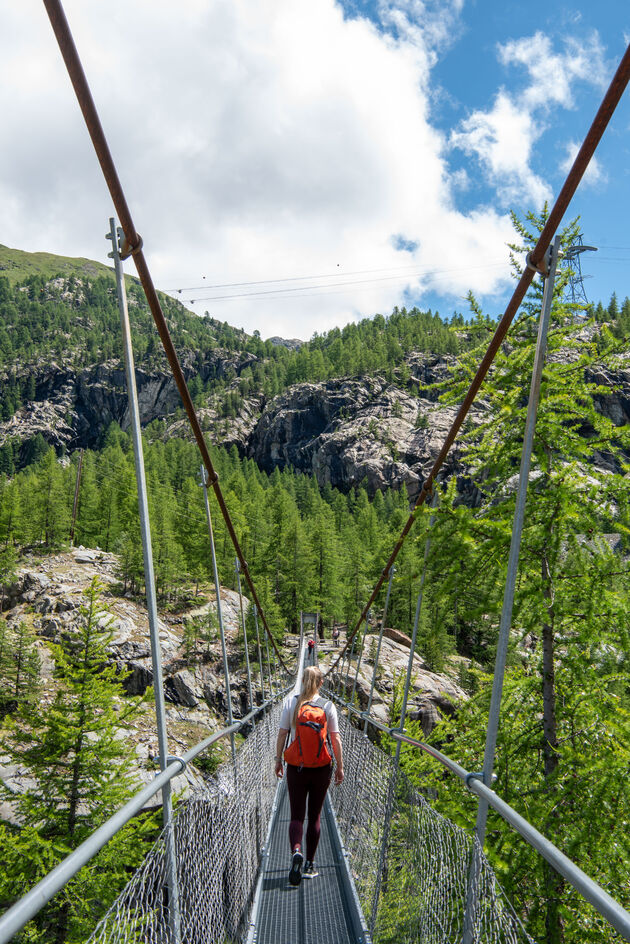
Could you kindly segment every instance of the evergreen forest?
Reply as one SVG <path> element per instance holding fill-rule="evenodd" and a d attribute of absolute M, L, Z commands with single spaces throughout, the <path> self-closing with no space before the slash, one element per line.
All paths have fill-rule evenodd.
<path fill-rule="evenodd" d="M 630 300 L 582 309 L 565 301 L 567 270 L 557 280 L 536 431 L 495 767 L 496 791 L 623 905 L 630 908 L 630 797 L 627 785 L 630 762 L 630 431 L 597 408 L 610 391 L 601 384 L 601 369 L 623 370 L 630 322 Z M 535 282 L 483 388 L 484 410 L 480 424 L 464 428 L 461 458 L 480 495 L 474 508 L 462 502 L 455 479 L 440 480 L 436 508 L 422 508 L 397 560 L 387 625 L 410 634 L 423 570 L 425 575 L 417 648 L 428 670 L 454 675 L 468 697 L 436 725 L 429 741 L 470 771 L 481 770 L 497 641 L 541 294 Z M 0 826 L 7 866 L 0 880 L 0 908 L 11 902 L 115 808 L 125 793 L 129 761 L 115 736 L 114 701 L 122 680 L 104 666 L 107 618 L 97 584 L 88 593 L 74 639 L 55 650 L 60 686 L 51 713 L 38 717 L 39 669 L 29 632 L 0 621 L 0 728 L 4 753 L 30 769 L 38 789 L 20 800 L 21 827 Z M 370 493 L 363 485 L 344 493 L 288 468 L 267 474 L 235 450 L 208 443 L 227 505 L 272 632 L 279 643 L 299 629 L 300 610 L 320 612 L 326 628 L 353 626 L 410 513 L 405 490 Z M 471 298 L 471 319 L 403 309 L 315 337 L 296 350 L 248 336 L 209 317 L 196 319 L 166 298 L 166 312 L 176 347 L 193 353 L 187 364 L 195 397 L 275 395 L 293 383 L 380 372 L 408 384 L 403 356 L 413 350 L 452 355 L 449 379 L 431 393 L 444 404 L 460 404 L 496 321 Z M 118 317 L 112 283 L 106 276 L 53 283 L 42 275 L 19 282 L 0 277 L 0 357 L 7 377 L 1 407 L 5 421 L 33 394 L 28 363 L 71 356 L 85 365 L 119 357 Z M 165 437 L 159 421 L 143 430 L 157 591 L 163 612 L 179 612 L 212 586 L 198 449 L 185 439 Z M 40 436 L 26 462 L 17 463 L 5 442 L 0 476 L 0 584 L 10 586 L 23 555 L 42 557 L 70 544 L 78 455 L 59 456 Z M 103 430 L 99 448 L 84 451 L 73 543 L 118 554 L 120 592 L 143 598 L 144 584 L 133 452 L 129 435 L 114 424 Z M 616 939 L 607 923 L 495 814 L 490 814 L 486 847 L 497 876 L 531 937 L 547 944 L 595 944 Z M 84 941 L 93 915 L 74 901 L 108 903 L 154 833 L 156 823 L 146 816 L 104 854 L 98 869 L 84 876 L 18 939 L 24 943 Z M 402 768 L 442 814 L 472 832 L 477 801 L 428 757 L 404 746 Z M 138 287 L 128 285 L 138 364 L 164 365 Z M 220 583 L 235 588 L 234 549 L 211 494 Z M 200 377 L 201 366 L 218 348 L 236 355 L 232 378 Z M 545 222 L 532 214 L 516 224 L 515 268 Z M 100 756 L 77 749 L 98 726 Z M 75 786 L 101 785 L 97 809 Z M 120 775 L 114 783 L 98 765 L 109 756 Z M 396 942 L 396 914 L 385 893 L 383 904 Z M 409 721 L 407 733 L 423 739 L 419 721 Z M 390 710 L 394 725 L 402 693 L 399 688 Z M 563 234 L 570 243 L 577 231 L 575 222 Z M 54 799 L 71 796 L 60 811 Z M 374 607 L 378 619 L 385 592 Z"/>

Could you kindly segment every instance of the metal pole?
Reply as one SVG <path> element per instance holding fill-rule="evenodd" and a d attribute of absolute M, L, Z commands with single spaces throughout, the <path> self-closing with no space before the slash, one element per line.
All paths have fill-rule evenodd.
<path fill-rule="evenodd" d="M 274 690 L 272 672 L 270 658 L 270 652 L 269 648 L 268 639 L 265 634 L 265 650 L 267 665 L 268 676 L 270 693 L 273 699 L 274 694 Z M 254 614 L 257 627 L 257 608 L 254 603 Z"/>
<path fill-rule="evenodd" d="M 542 374 L 545 359 L 547 336 L 553 297 L 553 291 L 561 240 L 558 235 L 549 251 L 548 273 L 545 280 L 535 357 L 531 383 L 521 461 L 518 490 L 512 531 L 507 574 L 499 632 L 499 639 L 496 656 L 484 758 L 484 771 L 483 782 L 491 787 L 503 684 L 511 626 L 511 622 L 526 499 Z M 480 801 L 477 819 L 476 830 L 480 844 L 483 848 L 488 805 L 484 801 Z"/>
<path fill-rule="evenodd" d="M 255 604 L 253 604 L 253 609 L 256 635 L 258 658 L 260 670 L 261 690 L 262 701 L 265 702 L 264 674 L 262 653 L 258 623 L 257 612 L 257 608 Z"/>
<path fill-rule="evenodd" d="M 202 463 L 201 468 L 202 484 L 211 551 L 212 568 L 216 597 L 216 609 L 219 627 L 222 650 L 223 667 L 226 689 L 227 713 L 228 723 L 231 727 L 233 721 L 229 665 L 228 661 L 226 639 L 223 621 L 220 589 L 212 522 L 207 489 L 207 473 L 205 467 Z M 236 752 L 234 734 L 230 735 L 233 766 L 236 774 Z"/>
<path fill-rule="evenodd" d="M 253 693 L 252 689 L 251 672 L 248 647 L 248 641 L 245 621 L 242 592 L 240 577 L 240 563 L 237 556 L 235 559 L 235 570 L 237 578 L 238 589 L 240 605 L 241 621 L 244 639 L 248 689 L 249 705 L 250 709 L 254 707 Z"/>
<path fill-rule="evenodd" d="M 525 508 L 542 374 L 544 363 L 557 263 L 560 249 L 561 237 L 556 235 L 553 245 L 548 249 L 547 264 L 535 355 L 531 381 L 520 467 L 519 481 L 512 530 L 505 589 L 502 608 L 484 755 L 483 783 L 491 788 L 498 731 L 502 693 L 511 627 L 512 615 Z M 478 881 L 476 858 L 473 851 L 470 872 L 462 943 L 469 944 L 473 941 Z M 488 809 L 488 804 L 484 797 L 479 799 L 475 831 L 480 847 L 484 846 Z"/>
<path fill-rule="evenodd" d="M 74 541 L 75 529 L 78 507 L 78 503 L 80 487 L 84 450 L 80 449 L 79 455 L 76 478 L 73 504 L 72 519 L 70 535 L 70 543 L 71 547 L 74 546 Z"/>
<path fill-rule="evenodd" d="M 154 694 L 160 769 L 165 770 L 167 766 L 168 748 L 162 669 L 162 658 L 159 634 L 149 515 L 138 402 L 135 378 L 135 369 L 122 261 L 119 250 L 119 239 L 125 239 L 121 229 L 117 230 L 114 219 L 110 217 L 110 233 L 105 237 L 112 241 L 112 251 L 109 255 L 114 261 L 119 309 L 121 321 L 125 367 L 138 496 L 138 501 L 143 553 L 147 607 L 152 659 Z M 180 944 L 180 919 L 176 853 L 170 781 L 163 786 L 162 793 L 166 845 L 167 881 L 169 893 L 168 913 L 170 934 L 174 944 Z"/>
<path fill-rule="evenodd" d="M 364 650 L 366 637 L 368 632 L 371 609 L 366 613 L 365 627 L 362 640 L 360 645 L 352 691 L 350 699 L 350 704 L 354 704 L 354 697 L 356 692 L 356 688 Z"/>
<path fill-rule="evenodd" d="M 386 810 L 387 810 L 376 877 L 370 922 L 370 936 L 374 935 L 380 892 L 390 830 L 391 814 L 399 769 L 401 742 L 397 741 L 393 767 L 389 786 Z M 410 685 L 418 631 L 428 559 L 431 541 L 431 531 L 436 517 L 432 513 L 429 522 L 429 531 L 425 542 L 424 561 L 417 602 L 402 703 L 399 730 L 403 732 L 407 712 L 408 694 Z M 433 495 L 432 506 L 436 507 L 438 499 L 438 493 L 436 488 Z"/>
<path fill-rule="evenodd" d="M 349 677 L 351 666 L 352 659 L 354 655 L 355 648 L 356 642 L 356 634 L 352 640 L 352 645 L 350 651 L 348 655 L 348 661 L 345 682 L 343 688 L 344 696 L 347 701 L 348 699 Z"/>
<path fill-rule="evenodd" d="M 384 609 L 380 628 L 370 690 L 366 712 L 366 716 L 370 714 L 373 699 L 375 684 L 380 654 L 381 646 L 389 603 L 393 578 L 395 571 L 395 567 L 391 566 L 389 574 L 389 578 Z M 366 717 L 364 728 L 364 734 L 367 734 L 368 718 Z"/>

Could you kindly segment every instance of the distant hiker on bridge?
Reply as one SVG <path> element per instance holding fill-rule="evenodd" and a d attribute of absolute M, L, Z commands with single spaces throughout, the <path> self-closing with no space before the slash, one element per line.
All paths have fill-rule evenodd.
<path fill-rule="evenodd" d="M 338 643 L 340 633 L 339 628 L 335 626 L 332 631 L 332 636 L 335 648 L 336 647 L 338 647 L 339 643 L 339 641 Z"/>
<path fill-rule="evenodd" d="M 312 639 L 308 641 L 307 662 L 308 665 L 315 665 L 315 643 Z"/>
<path fill-rule="evenodd" d="M 327 741 L 331 746 L 336 761 L 335 784 L 341 784 L 344 778 L 342 748 L 338 728 L 337 712 L 333 703 L 318 695 L 324 678 L 318 666 L 310 666 L 304 670 L 300 695 L 291 695 L 284 701 L 276 747 L 275 770 L 279 779 L 283 776 L 283 749 L 290 736 L 290 742 L 284 753 L 284 759 L 287 764 L 287 782 L 291 811 L 289 834 L 292 857 L 289 879 L 290 884 L 299 886 L 303 873 L 305 878 L 314 878 L 318 873 L 313 862 L 320 836 L 320 816 L 332 773 L 332 760 Z M 308 797 L 308 821 L 306 833 L 306 863 L 302 850 L 304 822 Z"/>

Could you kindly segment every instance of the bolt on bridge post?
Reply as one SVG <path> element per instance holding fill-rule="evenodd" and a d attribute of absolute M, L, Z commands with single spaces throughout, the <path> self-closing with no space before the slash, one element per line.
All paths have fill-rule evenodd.
<path fill-rule="evenodd" d="M 152 660 L 156 721 L 160 769 L 165 770 L 168 764 L 168 741 L 167 737 L 161 649 L 159 633 L 150 525 L 139 410 L 135 377 L 135 368 L 121 254 L 119 250 L 119 239 L 125 239 L 122 230 L 116 227 L 114 218 L 110 218 L 110 232 L 106 236 L 112 243 L 112 252 L 108 254 L 114 260 L 118 303 L 121 323 L 128 402 L 134 453 L 141 535 L 142 541 L 147 608 Z M 170 780 L 162 789 L 167 874 L 169 931 L 172 944 L 180 944 L 181 936 L 178 878 Z"/>

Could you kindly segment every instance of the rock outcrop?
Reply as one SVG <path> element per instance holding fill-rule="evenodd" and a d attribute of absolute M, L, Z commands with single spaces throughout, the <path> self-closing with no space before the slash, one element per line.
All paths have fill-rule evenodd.
<path fill-rule="evenodd" d="M 20 567 L 15 582 L 5 589 L 5 611 L 2 615 L 10 625 L 23 620 L 33 628 L 41 664 L 42 688 L 40 699 L 42 711 L 53 701 L 55 688 L 53 643 L 61 643 L 68 635 L 82 605 L 84 591 L 96 575 L 104 586 L 103 599 L 111 613 L 113 636 L 109 649 L 111 661 L 124 678 L 120 698 L 121 706 L 126 695 L 143 695 L 154 681 L 146 610 L 134 600 L 119 595 L 116 588 L 117 557 L 112 554 L 80 548 L 70 553 L 61 553 Z M 207 654 L 186 664 L 182 646 L 185 618 L 180 617 L 160 619 L 158 625 L 163 659 L 167 722 L 171 754 L 181 754 L 205 735 L 224 727 L 227 705 L 220 642 L 210 643 Z M 246 678 L 237 637 L 240 630 L 240 614 L 238 594 L 222 587 L 222 609 L 230 659 L 233 715 L 240 718 L 248 711 Z M 139 784 L 151 781 L 155 770 L 152 758 L 157 752 L 157 737 L 153 704 L 150 698 L 135 716 L 121 728 L 121 735 L 133 744 L 138 759 L 135 776 Z M 23 772 L 0 755 L 0 777 L 11 792 L 21 792 L 29 788 Z M 178 791 L 199 781 L 199 774 L 190 766 L 178 781 Z M 11 802 L 0 805 L 0 819 L 12 818 Z M 212 599 L 192 613 L 199 615 L 217 607 Z M 159 804 L 159 796 L 153 802 Z"/>
<path fill-rule="evenodd" d="M 438 403 L 439 385 L 446 382 L 457 360 L 451 355 L 441 356 L 412 353 L 405 359 L 405 368 L 423 393 L 419 396 L 379 376 L 296 384 L 267 402 L 262 394 L 241 398 L 236 416 L 224 417 L 220 397 L 212 397 L 198 410 L 201 423 L 215 442 L 236 448 L 267 471 L 288 466 L 316 477 L 319 483 L 346 490 L 364 482 L 369 492 L 405 486 L 414 500 L 443 443 L 457 409 Z M 96 446 L 109 423 L 116 420 L 124 430 L 129 424 L 123 369 L 116 361 L 81 370 L 55 364 L 43 365 L 35 370 L 35 397 L 0 426 L 0 445 L 11 440 L 26 443 L 39 433 L 59 450 Z M 175 415 L 181 399 L 169 373 L 136 371 L 141 415 L 144 425 L 158 418 L 165 420 L 164 436 L 191 437 L 187 420 Z M 589 369 L 585 378 L 600 387 L 594 394 L 595 407 L 620 427 L 630 422 L 630 369 L 602 367 Z M 198 373 L 203 383 L 218 379 L 228 382 L 227 392 L 238 393 L 239 375 L 257 359 L 254 354 L 216 350 L 200 368 L 190 352 L 183 357 L 184 373 L 189 380 Z M 474 507 L 481 500 L 455 446 L 442 469 L 445 476 L 456 475 L 460 497 Z M 473 406 L 467 422 L 473 426 L 481 420 L 484 402 Z M 578 355 L 574 351 L 554 352 L 554 358 L 570 360 Z M 604 450 L 596 460 L 604 469 L 613 466 Z"/>
<path fill-rule="evenodd" d="M 415 654 L 413 660 L 408 712 L 410 719 L 420 721 L 424 735 L 428 737 L 442 715 L 452 715 L 456 710 L 457 704 L 467 698 L 466 694 L 449 676 L 432 672 L 425 665 L 420 655 Z M 390 631 L 382 640 L 371 710 L 372 715 L 383 724 L 390 724 L 389 712 L 396 683 L 405 677 L 408 663 L 410 640 L 403 633 L 397 634 L 404 639 L 397 641 L 389 637 L 394 634 Z M 377 640 L 377 636 L 368 634 L 365 641 L 364 654 L 357 677 L 356 672 L 356 658 L 350 665 L 342 663 L 332 674 L 332 688 L 338 685 L 347 698 L 351 696 L 356 676 L 355 695 L 362 711 L 368 706 Z M 322 670 L 326 670 L 337 653 L 335 649 L 321 662 Z"/>
<path fill-rule="evenodd" d="M 289 465 L 298 470 L 315 475 L 320 484 L 329 484 L 343 490 L 365 483 L 369 492 L 406 486 L 412 499 L 417 494 L 438 453 L 455 413 L 455 408 L 442 407 L 427 399 L 414 396 L 379 377 L 337 380 L 313 384 L 305 383 L 294 386 L 267 405 L 247 444 L 247 454 L 266 470 Z M 456 449 L 449 458 L 445 472 L 464 474 Z"/>

